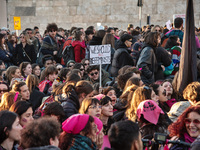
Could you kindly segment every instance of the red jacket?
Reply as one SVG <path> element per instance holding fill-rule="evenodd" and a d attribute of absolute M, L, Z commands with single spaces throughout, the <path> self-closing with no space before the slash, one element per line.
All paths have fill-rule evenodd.
<path fill-rule="evenodd" d="M 82 41 L 74 41 L 73 40 L 72 45 L 74 48 L 75 62 L 76 62 L 80 63 L 83 58 L 84 60 L 85 56 L 85 50 L 86 46 L 85 45 L 85 41 L 81 42 Z"/>

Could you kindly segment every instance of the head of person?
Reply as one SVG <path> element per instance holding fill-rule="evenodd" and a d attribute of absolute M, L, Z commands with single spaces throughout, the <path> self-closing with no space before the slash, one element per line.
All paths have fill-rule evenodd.
<path fill-rule="evenodd" d="M 166 90 L 166 95 L 168 98 L 172 98 L 170 97 L 172 96 L 174 92 L 172 84 L 172 80 L 168 79 L 167 79 L 163 81 L 161 85 L 162 86 L 164 87 L 164 90 Z"/>
<path fill-rule="evenodd" d="M 89 59 L 84 59 L 80 62 L 83 64 L 84 64 L 85 71 L 87 71 L 88 66 L 89 68 L 89 62 L 90 64 Z"/>
<path fill-rule="evenodd" d="M 6 69 L 5 64 L 1 59 L 0 62 L 0 69 Z"/>
<path fill-rule="evenodd" d="M 106 87 L 103 91 L 103 94 L 111 98 L 112 104 L 114 106 L 116 104 L 117 100 L 116 92 L 115 89 L 111 86 Z"/>
<path fill-rule="evenodd" d="M 118 85 L 121 90 L 124 90 L 126 83 L 128 80 L 130 78 L 135 76 L 135 73 L 131 72 L 127 72 L 129 73 L 125 73 L 117 76 Z"/>
<path fill-rule="evenodd" d="M 87 98 L 86 98 L 83 100 L 80 108 L 79 111 L 80 114 L 87 114 L 94 117 L 98 117 L 99 118 L 101 114 L 101 109 L 102 105 L 101 107 L 100 102 L 98 99 L 90 97 L 89 97 Z"/>
<path fill-rule="evenodd" d="M 195 138 L 197 138 L 200 134 L 200 106 L 191 106 L 185 110 L 178 118 L 177 121 L 176 121 L 169 126 L 168 128 L 171 137 L 176 136 L 178 136 L 180 138 L 184 138 L 184 135 L 185 137 L 187 133 L 190 137 Z"/>
<path fill-rule="evenodd" d="M 58 71 L 58 75 L 60 72 L 63 68 L 63 66 L 62 65 L 58 63 L 57 65 L 56 63 L 56 67 Z"/>
<path fill-rule="evenodd" d="M 166 45 L 165 44 L 165 49 L 170 49 L 175 46 L 180 46 L 181 44 L 179 37 L 176 35 L 171 35 L 168 39 Z"/>
<path fill-rule="evenodd" d="M 61 122 L 65 120 L 63 120 L 65 116 L 65 114 L 63 108 L 58 102 L 51 102 L 53 103 L 49 103 L 44 109 L 44 114 L 45 116 L 49 116 L 55 118 L 58 122 L 63 123 Z"/>
<path fill-rule="evenodd" d="M 165 87 L 158 84 L 152 84 L 151 87 L 152 87 L 154 92 L 156 93 L 154 94 L 158 96 L 155 97 L 157 97 L 157 101 L 158 99 L 160 103 L 163 103 L 167 101 L 168 100 L 167 97 L 166 92 L 166 88 Z"/>
<path fill-rule="evenodd" d="M 86 114 L 76 114 L 71 116 L 62 123 L 62 127 L 63 131 L 60 136 L 59 145 L 60 148 L 63 149 L 68 149 L 68 147 L 74 145 L 71 145 L 71 141 L 74 136 L 75 135 L 79 134 L 88 138 L 93 142 L 96 142 L 96 137 L 98 130 L 97 126 L 95 123 L 94 117 L 91 116 Z"/>
<path fill-rule="evenodd" d="M 27 35 L 28 33 L 29 38 L 32 38 L 34 36 L 33 31 L 31 28 L 26 28 L 25 31 Z"/>
<path fill-rule="evenodd" d="M 39 85 L 39 80 L 37 76 L 35 75 L 28 75 L 26 79 L 26 84 L 28 88 L 30 93 L 32 93 L 33 89 Z"/>
<path fill-rule="evenodd" d="M 124 88 L 126 91 L 127 87 L 128 87 L 134 84 L 138 86 L 143 86 L 143 83 L 141 79 L 136 77 L 131 77 L 131 79 L 130 77 L 126 83 L 125 87 Z"/>
<path fill-rule="evenodd" d="M 45 71 L 45 75 L 48 80 L 52 82 L 58 77 L 58 72 L 57 68 L 53 66 L 50 66 L 46 68 Z"/>
<path fill-rule="evenodd" d="M 119 37 L 119 28 L 116 27 L 114 28 L 115 36 Z"/>
<path fill-rule="evenodd" d="M 106 34 L 110 34 L 115 35 L 115 32 L 113 27 L 109 27 L 106 31 Z"/>
<path fill-rule="evenodd" d="M 77 73 L 70 73 L 67 77 L 65 82 L 70 83 L 74 83 L 75 86 L 77 82 L 81 80 L 80 74 L 79 76 Z"/>
<path fill-rule="evenodd" d="M 95 34 L 96 36 L 102 39 L 103 39 L 104 35 L 105 37 L 106 31 L 104 30 L 98 30 Z"/>
<path fill-rule="evenodd" d="M 25 101 L 17 101 L 19 102 L 15 102 L 10 108 L 9 111 L 14 112 L 19 116 L 19 122 L 22 127 L 26 127 L 27 125 L 33 121 L 33 111 L 32 106 L 29 102 Z"/>
<path fill-rule="evenodd" d="M 21 76 L 20 68 L 16 66 L 11 66 L 7 68 L 6 72 L 6 76 L 9 82 L 13 79 L 11 78 L 20 78 Z"/>
<path fill-rule="evenodd" d="M 46 28 L 48 33 L 51 37 L 55 38 L 58 28 L 56 24 L 55 23 L 51 23 L 49 24 L 48 24 Z"/>
<path fill-rule="evenodd" d="M 36 77 L 40 77 L 41 72 L 40 67 L 38 64 L 34 63 L 33 65 L 32 63 L 32 74 L 38 76 Z"/>
<path fill-rule="evenodd" d="M 85 37 L 85 34 L 81 31 L 77 29 L 74 33 L 74 37 L 76 41 L 83 41 Z"/>
<path fill-rule="evenodd" d="M 27 77 L 28 75 L 32 74 L 32 67 L 30 63 L 31 62 L 23 62 L 20 64 L 20 68 L 21 74 L 23 77 Z"/>
<path fill-rule="evenodd" d="M 1 33 L 0 34 L 0 47 L 3 48 L 3 45 L 5 41 L 5 35 Z"/>
<path fill-rule="evenodd" d="M 87 70 L 88 75 L 90 79 L 95 81 L 99 79 L 99 66 L 95 65 L 93 66 L 89 66 Z"/>
<path fill-rule="evenodd" d="M 120 121 L 115 123 L 111 125 L 111 127 L 108 132 L 108 135 L 111 147 L 112 148 L 116 150 L 142 150 L 143 148 L 143 146 L 141 138 L 141 134 L 139 130 L 139 126 L 135 123 L 129 120 L 125 120 L 127 121 Z"/>
<path fill-rule="evenodd" d="M 58 28 L 58 32 L 57 32 L 60 36 L 64 37 L 65 33 L 64 29 L 62 28 Z"/>
<path fill-rule="evenodd" d="M 46 68 L 49 66 L 53 65 L 53 60 L 54 60 L 52 56 L 53 55 L 45 55 L 42 59 L 43 66 Z"/>
<path fill-rule="evenodd" d="M 60 132 L 60 124 L 57 122 L 56 122 L 54 118 L 53 118 L 44 117 L 40 118 L 27 125 L 25 129 L 24 129 L 22 133 L 21 144 L 24 149 L 29 148 L 45 146 L 52 145 L 58 147 L 59 143 L 59 140 L 58 140 Z"/>
<path fill-rule="evenodd" d="M 79 103 L 81 104 L 84 98 L 89 97 L 93 97 L 93 95 L 94 89 L 89 81 L 81 80 L 82 81 L 78 81 L 76 84 L 76 86 L 74 83 L 70 83 L 68 84 L 67 82 L 63 88 L 62 92 L 63 94 L 67 94 L 73 90 L 75 90 L 75 91 L 79 98 Z"/>
<path fill-rule="evenodd" d="M 109 33 L 107 33 L 104 37 L 102 41 L 102 45 L 111 44 L 111 47 L 114 48 L 115 48 L 114 44 L 115 46 L 115 38 L 113 34 Z"/>
<path fill-rule="evenodd" d="M 67 68 L 68 68 L 72 70 L 74 66 L 76 63 L 74 60 L 70 60 L 67 62 L 67 66 L 66 64 Z"/>
<path fill-rule="evenodd" d="M 18 92 L 7 92 L 3 94 L 2 97 L 0 104 L 0 110 L 9 110 L 9 109 L 14 102 L 19 101 L 23 98 L 22 97 Z"/>
<path fill-rule="evenodd" d="M 186 99 L 192 104 L 190 105 L 194 105 L 200 101 L 200 91 L 199 93 L 200 87 L 200 83 L 196 81 L 197 82 L 193 82 L 187 85 L 188 86 L 184 89 L 183 94 L 184 99 Z"/>
<path fill-rule="evenodd" d="M 182 28 L 183 26 L 183 19 L 179 17 L 177 17 L 176 19 L 175 17 L 174 24 L 175 28 Z"/>
<path fill-rule="evenodd" d="M 0 81 L 0 101 L 2 96 L 5 92 L 9 92 L 10 89 L 8 84 L 6 82 Z"/>
<path fill-rule="evenodd" d="M 120 41 L 128 48 L 130 48 L 132 44 L 132 41 L 133 37 L 129 34 L 125 34 L 120 37 Z"/>
<path fill-rule="evenodd" d="M 83 78 L 85 70 L 85 68 L 83 64 L 81 63 L 77 63 L 75 64 L 73 69 L 79 69 L 80 70 L 81 78 Z"/>
<path fill-rule="evenodd" d="M 88 41 L 92 40 L 94 33 L 95 32 L 91 29 L 87 29 L 85 32 L 86 36 L 86 40 Z"/>
<path fill-rule="evenodd" d="M 113 115 L 113 108 L 111 98 L 107 96 L 105 96 L 100 99 L 100 104 L 102 107 L 101 116 L 108 117 L 114 116 Z"/>
<path fill-rule="evenodd" d="M 156 47 L 160 44 L 161 40 L 160 33 L 158 32 L 149 32 L 145 37 L 144 42 L 147 44 L 153 46 L 151 47 Z"/>
<path fill-rule="evenodd" d="M 139 87 L 137 88 L 132 96 L 132 100 L 131 101 L 130 106 L 128 109 L 127 107 L 126 114 L 129 120 L 135 121 L 137 118 L 136 119 L 136 114 L 137 108 L 142 101 L 152 99 L 152 92 L 153 94 L 152 90 L 153 91 L 150 87 L 146 86 L 141 86 L 143 87 Z"/>
<path fill-rule="evenodd" d="M 162 33 L 162 29 L 159 25 L 155 25 L 151 30 L 153 32 L 157 32 Z"/>
<path fill-rule="evenodd" d="M 15 82 L 12 87 L 12 91 L 17 92 L 19 92 L 21 94 L 22 98 L 22 100 L 29 100 L 30 98 L 30 92 L 28 88 L 28 87 L 25 82 L 21 82 L 15 81 Z"/>
<path fill-rule="evenodd" d="M 63 68 L 60 72 L 58 76 L 63 80 L 66 80 L 68 75 L 70 74 L 70 69 L 65 67 L 66 68 Z"/>
<path fill-rule="evenodd" d="M 21 133 L 22 127 L 19 123 L 19 119 L 16 113 L 11 112 L 6 110 L 7 111 L 0 111 L 0 123 L 1 121 L 0 128 L 0 144 L 2 144 L 6 140 L 10 139 L 8 140 L 12 142 L 18 141 L 18 143 L 21 139 Z M 9 144 L 11 144 L 10 142 Z"/>
<path fill-rule="evenodd" d="M 29 35 L 25 32 L 22 32 L 19 37 L 20 37 L 20 42 L 22 43 L 26 43 L 31 44 L 29 39 Z"/>

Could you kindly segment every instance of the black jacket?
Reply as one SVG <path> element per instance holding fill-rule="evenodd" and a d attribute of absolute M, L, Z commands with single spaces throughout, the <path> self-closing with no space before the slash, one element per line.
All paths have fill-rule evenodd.
<path fill-rule="evenodd" d="M 44 93 L 40 92 L 38 87 L 35 87 L 30 95 L 30 100 L 28 101 L 32 104 L 33 110 L 34 111 L 41 105 L 42 101 L 42 100 L 45 95 Z"/>
<path fill-rule="evenodd" d="M 102 45 L 102 40 L 104 39 L 99 37 L 93 36 L 92 40 L 89 42 L 89 45 Z"/>
<path fill-rule="evenodd" d="M 19 64 L 25 61 L 27 62 L 34 63 L 36 62 L 36 54 L 35 52 L 34 45 L 32 45 L 26 44 L 24 48 L 23 47 L 22 43 L 18 44 L 16 46 L 15 56 L 17 57 L 18 63 Z"/>
<path fill-rule="evenodd" d="M 114 56 L 112 61 L 111 74 L 112 77 L 117 77 L 118 73 L 118 70 L 124 66 L 127 65 L 134 66 L 134 62 L 132 56 L 130 54 L 131 51 L 128 49 L 124 43 L 122 43 L 117 47 L 119 48 L 115 51 Z"/>
<path fill-rule="evenodd" d="M 66 119 L 70 117 L 71 115 L 76 114 L 78 113 L 80 106 L 79 99 L 77 93 L 73 90 L 72 90 L 67 97 L 60 100 L 58 100 L 62 103 L 61 104 L 63 107 L 65 114 Z"/>
<path fill-rule="evenodd" d="M 141 78 L 145 85 L 146 84 L 148 85 L 154 82 L 155 80 L 155 79 L 154 75 L 157 70 L 157 62 L 156 57 L 154 52 L 155 52 L 154 48 L 153 47 L 149 45 L 145 45 L 140 52 L 139 59 L 138 59 L 136 67 L 139 68 L 143 69 L 141 70 L 142 74 L 141 73 Z"/>

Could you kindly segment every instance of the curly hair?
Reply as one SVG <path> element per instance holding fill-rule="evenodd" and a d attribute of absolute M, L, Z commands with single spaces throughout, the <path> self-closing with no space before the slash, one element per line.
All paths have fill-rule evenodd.
<path fill-rule="evenodd" d="M 37 147 L 43 146 L 50 145 L 50 141 L 51 137 L 54 141 L 57 136 L 58 139 L 60 132 L 60 125 L 55 119 L 51 118 L 48 118 L 44 117 L 36 120 L 35 120 L 24 129 L 21 136 L 22 136 L 21 142 L 21 146 L 24 148 Z"/>
<path fill-rule="evenodd" d="M 183 94 L 184 99 L 186 99 L 193 103 L 195 103 L 199 101 L 200 101 L 200 91 L 199 93 L 200 89 L 200 83 L 196 81 L 197 82 L 193 82 L 188 85 L 186 85 L 188 86 L 184 89 Z"/>
<path fill-rule="evenodd" d="M 136 115 L 137 107 L 139 106 L 140 102 L 144 101 L 145 100 L 151 99 L 151 97 L 152 89 L 146 86 L 141 86 L 143 87 L 138 87 L 133 94 L 132 98 L 130 102 L 130 106 L 131 107 L 127 108 L 126 112 L 126 116 L 127 116 L 129 120 L 136 121 Z"/>
<path fill-rule="evenodd" d="M 48 32 L 53 31 L 51 30 L 57 31 L 58 29 L 57 25 L 54 23 L 50 23 L 52 24 L 48 24 L 46 28 Z"/>
<path fill-rule="evenodd" d="M 179 116 L 176 122 L 172 123 L 168 128 L 168 129 L 170 133 L 170 135 L 169 133 L 170 137 L 177 136 L 180 138 L 183 138 L 184 137 L 184 133 L 186 133 L 187 132 L 185 124 L 183 120 L 188 117 L 189 113 L 194 112 L 198 113 L 200 116 L 200 106 L 191 106 L 185 110 L 182 114 L 182 115 Z"/>

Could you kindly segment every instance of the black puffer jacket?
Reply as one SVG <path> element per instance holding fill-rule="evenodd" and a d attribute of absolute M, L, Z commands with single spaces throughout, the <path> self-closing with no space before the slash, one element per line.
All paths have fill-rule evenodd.
<path fill-rule="evenodd" d="M 157 69 L 157 62 L 155 54 L 155 51 L 153 47 L 149 45 L 145 44 L 145 45 L 140 52 L 139 59 L 138 59 L 136 67 L 139 68 L 143 69 L 141 70 L 142 74 L 141 73 L 141 78 L 145 85 L 146 84 L 148 85 L 154 82 L 155 81 L 155 77 L 154 74 L 156 73 Z"/>
<path fill-rule="evenodd" d="M 58 101 L 60 101 L 62 106 L 64 110 L 66 119 L 70 117 L 71 115 L 76 114 L 78 113 L 80 106 L 79 99 L 77 93 L 76 94 L 75 90 L 72 90 L 64 99 L 64 97 L 60 100 Z"/>
<path fill-rule="evenodd" d="M 130 55 L 131 51 L 127 48 L 125 44 L 121 42 L 120 44 L 119 42 L 118 49 L 115 51 L 114 56 L 112 62 L 111 72 L 111 76 L 113 77 L 117 77 L 118 73 L 118 70 L 124 66 L 127 65 L 134 66 L 134 62 L 132 56 Z"/>

